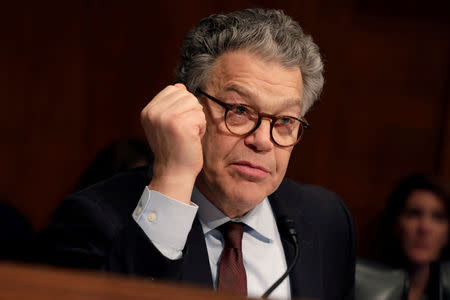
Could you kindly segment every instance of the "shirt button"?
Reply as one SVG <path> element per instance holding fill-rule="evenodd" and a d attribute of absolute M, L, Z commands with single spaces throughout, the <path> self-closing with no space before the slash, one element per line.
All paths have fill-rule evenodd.
<path fill-rule="evenodd" d="M 136 214 L 139 215 L 140 215 L 142 211 L 142 207 L 140 204 L 137 208 Z"/>
<path fill-rule="evenodd" d="M 147 219 L 149 219 L 147 220 L 151 222 L 155 221 L 157 216 L 156 213 L 153 212 L 149 214 Z"/>

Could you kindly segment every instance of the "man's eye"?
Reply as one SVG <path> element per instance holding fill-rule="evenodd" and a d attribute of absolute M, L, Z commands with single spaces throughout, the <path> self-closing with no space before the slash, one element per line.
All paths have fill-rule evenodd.
<path fill-rule="evenodd" d="M 246 107 L 242 106 L 235 106 L 232 108 L 232 112 L 238 115 L 242 115 L 242 114 L 246 113 L 247 110 Z"/>
<path fill-rule="evenodd" d="M 283 118 L 279 118 L 277 123 L 280 125 L 286 126 L 291 124 L 292 122 L 292 120 L 291 119 L 286 117 L 281 117 Z"/>

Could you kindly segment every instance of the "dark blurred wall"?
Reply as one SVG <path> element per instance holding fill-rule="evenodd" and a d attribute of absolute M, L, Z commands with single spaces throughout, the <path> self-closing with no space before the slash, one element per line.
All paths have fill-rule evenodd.
<path fill-rule="evenodd" d="M 287 175 L 295 180 L 322 185 L 335 191 L 344 199 L 355 218 L 361 255 L 365 253 L 367 237 L 363 235 L 364 229 L 382 209 L 389 192 L 399 178 L 414 171 L 432 172 L 450 177 L 450 40 L 449 1 L 388 1 L 360 0 L 222 1 L 109 1 L 74 1 L 10 1 L 2 3 L 0 21 L 2 38 L 0 43 L 0 159 L 0 197 L 24 213 L 31 221 L 36 230 L 46 225 L 53 210 L 74 186 L 83 170 L 98 151 L 109 142 L 123 136 L 144 137 L 139 122 L 139 112 L 158 91 L 173 81 L 175 68 L 184 34 L 203 17 L 215 12 L 226 12 L 247 7 L 270 7 L 281 8 L 298 21 L 320 46 L 326 62 L 326 86 L 320 101 L 307 116 L 314 128 L 295 149 Z"/>

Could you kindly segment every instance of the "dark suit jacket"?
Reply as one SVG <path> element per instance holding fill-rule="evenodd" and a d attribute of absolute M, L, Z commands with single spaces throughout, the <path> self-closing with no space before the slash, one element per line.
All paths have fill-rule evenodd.
<path fill-rule="evenodd" d="M 110 271 L 150 277 L 158 279 L 188 282 L 194 284 L 212 287 L 212 279 L 205 241 L 199 219 L 195 219 L 187 240 L 182 259 L 173 261 L 166 258 L 161 254 L 131 217 L 143 190 L 150 180 L 147 168 L 139 168 L 119 175 L 81 191 L 68 197 L 57 210 L 51 225 L 44 233 L 45 246 L 42 254 L 45 261 L 56 265 L 91 268 L 99 268 Z M 290 276 L 293 297 L 299 297 L 323 299 L 352 299 L 354 290 L 355 246 L 354 227 L 350 213 L 336 195 L 320 187 L 295 183 L 285 179 L 276 192 L 268 197 L 276 217 L 283 215 L 289 216 L 295 220 L 300 248 L 300 257 Z M 281 233 L 282 241 L 288 264 L 292 261 L 294 254 L 294 247 L 289 238 Z"/>

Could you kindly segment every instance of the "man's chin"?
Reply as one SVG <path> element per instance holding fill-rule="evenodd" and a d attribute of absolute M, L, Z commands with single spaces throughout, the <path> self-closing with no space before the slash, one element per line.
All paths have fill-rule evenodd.
<path fill-rule="evenodd" d="M 244 216 L 246 214 L 259 204 L 265 199 L 265 197 L 259 198 L 261 199 L 252 198 L 248 198 L 242 197 L 241 199 L 227 203 L 228 205 L 223 207 L 219 207 L 220 210 L 229 217 L 232 218 L 236 218 Z"/>
<path fill-rule="evenodd" d="M 260 190 L 255 190 L 255 187 L 251 187 L 246 184 L 239 185 L 234 191 L 227 192 L 227 197 L 229 201 L 233 206 L 246 213 L 255 207 L 263 201 L 268 195 Z"/>
<path fill-rule="evenodd" d="M 242 199 L 243 202 L 260 202 L 269 195 L 273 193 L 277 189 L 279 185 L 274 186 L 273 182 L 268 180 L 260 181 L 256 181 L 248 180 L 240 178 L 233 178 L 232 183 L 225 187 L 229 192 L 234 194 L 235 196 L 239 195 L 239 199 Z"/>
<path fill-rule="evenodd" d="M 208 184 L 206 180 L 197 180 L 198 185 L 197 186 L 204 195 L 217 207 L 229 216 L 232 210 L 234 215 L 238 212 L 244 214 L 252 209 L 259 204 L 276 189 L 269 186 L 268 181 L 254 181 L 248 180 L 239 176 L 227 174 L 226 176 L 218 177 L 223 179 L 219 182 L 212 182 Z M 213 191 L 221 191 L 217 193 L 213 193 Z M 206 179 L 204 176 L 202 179 Z"/>

